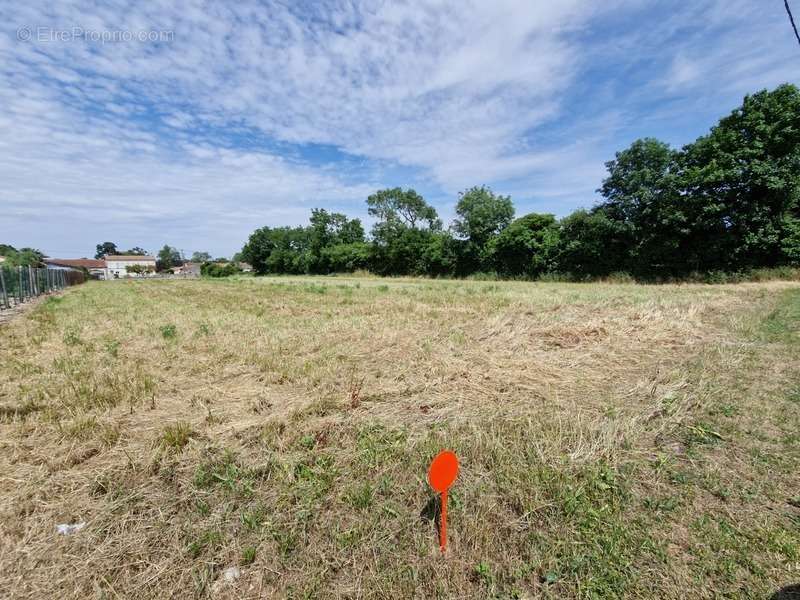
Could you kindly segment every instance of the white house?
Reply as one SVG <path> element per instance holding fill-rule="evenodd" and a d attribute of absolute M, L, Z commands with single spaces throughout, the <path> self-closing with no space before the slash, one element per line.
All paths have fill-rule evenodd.
<path fill-rule="evenodd" d="M 156 257 L 140 255 L 105 255 L 105 261 L 107 270 L 110 278 L 119 278 L 148 276 L 154 274 L 156 269 Z M 129 269 L 129 267 L 137 267 L 141 268 L 141 272 L 137 272 L 138 269 Z"/>

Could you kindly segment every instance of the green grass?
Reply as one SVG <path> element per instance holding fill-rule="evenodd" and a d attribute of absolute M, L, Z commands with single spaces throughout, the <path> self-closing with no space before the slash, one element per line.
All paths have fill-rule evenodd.
<path fill-rule="evenodd" d="M 228 280 L 95 282 L 69 290 L 56 302 L 45 302 L 0 330 L 0 465 L 9 485 L 0 488 L 0 500 L 11 516 L 0 525 L 0 567 L 16 585 L 9 597 L 145 597 L 218 596 L 224 569 L 238 564 L 243 576 L 225 592 L 238 597 L 257 589 L 263 597 L 600 598 L 765 597 L 797 579 L 800 542 L 797 475 L 800 470 L 800 336 L 800 289 L 789 284 L 647 286 L 603 283 L 440 281 L 359 277 L 279 277 Z M 444 447 L 456 451 L 463 468 L 450 494 L 448 555 L 440 556 L 435 523 L 436 501 L 424 478 L 431 458 Z M 89 522 L 81 533 L 53 543 L 53 522 Z"/>
<path fill-rule="evenodd" d="M 166 426 L 163 431 L 158 444 L 163 448 L 167 449 L 171 449 L 175 451 L 182 451 L 194 435 L 194 431 L 192 427 L 189 423 L 179 421 L 171 425 Z"/>

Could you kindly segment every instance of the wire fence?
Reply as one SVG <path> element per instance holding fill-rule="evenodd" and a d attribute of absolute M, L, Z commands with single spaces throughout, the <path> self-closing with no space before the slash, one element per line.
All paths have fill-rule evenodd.
<path fill-rule="evenodd" d="M 58 291 L 70 286 L 82 283 L 87 279 L 83 271 L 25 267 L 12 267 L 0 266 L 0 310 L 7 310 L 31 300 L 36 297 Z"/>

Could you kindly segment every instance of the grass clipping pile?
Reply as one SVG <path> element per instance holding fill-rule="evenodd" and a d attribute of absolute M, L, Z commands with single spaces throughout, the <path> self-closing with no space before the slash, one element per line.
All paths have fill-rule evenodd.
<path fill-rule="evenodd" d="M 314 597 L 373 598 L 687 597 L 723 594 L 762 597 L 800 578 L 800 439 L 797 320 L 800 315 L 800 292 L 790 284 L 699 286 L 584 285 L 327 278 L 242 279 L 226 281 L 147 281 L 93 282 L 49 300 L 0 330 L 0 596 L 13 598 Z M 429 460 L 442 448 L 452 448 L 463 466 L 450 495 L 448 553 L 440 557 L 434 521 L 436 502 L 424 479 Z"/>

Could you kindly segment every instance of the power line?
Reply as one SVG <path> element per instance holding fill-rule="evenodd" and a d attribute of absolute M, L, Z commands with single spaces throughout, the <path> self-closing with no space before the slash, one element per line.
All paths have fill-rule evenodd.
<path fill-rule="evenodd" d="M 800 33 L 799 33 L 796 25 L 789 5 L 788 0 L 784 0 L 785 7 L 796 38 L 797 38 L 798 44 L 800 44 Z"/>

